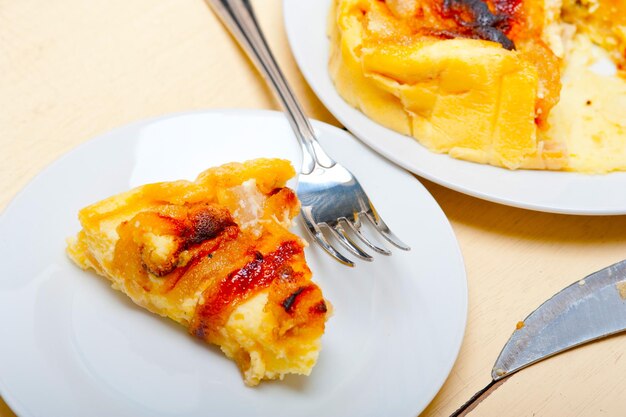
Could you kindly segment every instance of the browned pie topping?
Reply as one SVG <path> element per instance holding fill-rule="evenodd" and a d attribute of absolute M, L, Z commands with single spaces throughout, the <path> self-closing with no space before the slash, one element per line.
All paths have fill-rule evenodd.
<path fill-rule="evenodd" d="M 261 289 L 266 288 L 278 277 L 281 270 L 296 254 L 302 256 L 303 252 L 301 244 L 294 241 L 288 241 L 281 244 L 277 250 L 264 256 L 260 253 L 256 252 L 250 255 L 252 259 L 246 263 L 244 267 L 225 276 L 218 284 L 208 288 L 203 297 L 203 303 L 196 308 L 195 319 L 191 331 L 199 337 L 203 337 L 209 333 L 209 329 L 218 328 L 238 304 L 247 299 Z"/>
<path fill-rule="evenodd" d="M 515 43 L 505 34 L 511 29 L 511 20 L 517 11 L 519 4 L 519 0 L 509 1 L 498 1 L 492 6 L 494 10 L 492 11 L 487 3 L 481 0 L 443 0 L 442 11 L 442 17 L 453 19 L 459 27 L 459 34 L 467 37 L 488 40 L 499 43 L 506 49 L 511 50 L 515 49 Z"/>
<path fill-rule="evenodd" d="M 295 306 L 299 299 L 299 296 L 307 292 L 315 289 L 315 287 L 311 285 L 303 286 L 298 288 L 281 303 L 284 309 L 288 313 L 292 313 Z"/>
<path fill-rule="evenodd" d="M 136 215 L 130 220 L 122 223 L 118 228 L 120 238 L 116 246 L 115 254 L 121 266 L 127 266 L 132 259 L 140 258 L 140 264 L 144 270 L 137 270 L 137 274 L 146 278 L 148 274 L 160 277 L 164 277 L 173 272 L 176 268 L 188 266 L 195 263 L 198 257 L 205 256 L 215 250 L 220 240 L 214 240 L 230 229 L 226 235 L 233 237 L 237 235 L 238 227 L 233 220 L 229 212 L 223 208 L 205 203 L 185 205 L 166 205 L 154 211 L 143 211 Z M 182 263 L 180 258 L 183 253 L 188 254 Z M 167 245 L 167 252 L 163 253 L 162 245 Z M 208 245 L 201 245 L 208 241 Z M 176 275 L 181 275 L 179 270 Z"/>

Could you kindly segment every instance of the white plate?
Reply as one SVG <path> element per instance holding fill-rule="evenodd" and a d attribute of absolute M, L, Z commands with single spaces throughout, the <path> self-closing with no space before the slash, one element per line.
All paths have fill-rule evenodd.
<path fill-rule="evenodd" d="M 341 266 L 312 244 L 305 252 L 314 276 L 335 309 L 327 328 L 319 361 L 310 377 L 288 376 L 284 381 L 263 383 L 255 389 L 244 387 L 238 368 L 215 348 L 195 340 L 180 326 L 137 307 L 95 274 L 78 270 L 65 255 L 65 239 L 79 230 L 76 214 L 81 207 L 112 194 L 149 182 L 195 177 L 202 169 L 222 163 L 264 156 L 289 158 L 299 167 L 299 149 L 282 114 L 265 111 L 214 111 L 175 115 L 120 128 L 78 147 L 42 172 L 13 201 L 0 219 L 0 248 L 4 267 L 0 277 L 0 394 L 21 417 L 114 416 L 342 416 L 415 416 L 426 406 L 444 382 L 457 356 L 466 323 L 467 292 L 463 260 L 449 223 L 432 197 L 412 176 L 382 159 L 343 131 L 329 125 L 313 122 L 323 144 L 358 176 L 392 229 L 413 248 L 412 252 L 395 251 L 391 257 L 377 257 L 374 263 L 360 263 L 353 269 Z M 304 237 L 303 228 L 295 231 Z"/>
<path fill-rule="evenodd" d="M 327 70 L 328 59 L 327 18 L 331 0 L 304 1 L 300 0 L 284 0 L 284 15 L 287 33 L 293 53 L 302 72 L 312 88 L 328 109 L 354 134 L 369 146 L 393 162 L 425 178 L 449 188 L 486 200 L 518 207 L 548 212 L 591 215 L 626 214 L 626 193 L 622 192 L 626 185 L 626 173 L 615 173 L 595 176 L 572 173 L 521 170 L 513 171 L 454 159 L 447 156 L 432 153 L 413 139 L 383 127 L 346 103 L 336 91 Z"/>

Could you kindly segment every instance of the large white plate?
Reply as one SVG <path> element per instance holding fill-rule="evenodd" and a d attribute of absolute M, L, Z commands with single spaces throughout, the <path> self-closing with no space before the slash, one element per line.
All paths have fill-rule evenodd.
<path fill-rule="evenodd" d="M 390 130 L 374 122 L 345 102 L 336 91 L 327 70 L 328 56 L 327 19 L 331 0 L 304 1 L 300 0 L 284 0 L 284 16 L 288 38 L 295 57 L 302 72 L 314 91 L 330 111 L 354 134 L 369 146 L 395 163 L 421 176 L 444 186 L 482 199 L 518 207 L 548 212 L 591 215 L 626 214 L 626 193 L 621 191 L 626 188 L 626 173 L 614 173 L 607 175 L 585 175 L 573 173 L 520 170 L 514 171 L 458 160 L 430 152 L 413 139 Z"/>
<path fill-rule="evenodd" d="M 334 307 L 334 314 L 328 324 L 319 361 L 310 377 L 288 376 L 284 381 L 264 383 L 256 388 L 246 388 L 235 365 L 214 348 L 198 342 L 173 322 L 146 312 L 109 287 L 104 279 L 75 267 L 65 256 L 65 239 L 79 230 L 76 214 L 81 207 L 112 194 L 149 182 L 182 178 L 191 179 L 207 167 L 231 161 L 266 156 L 289 158 L 299 167 L 299 149 L 282 114 L 265 111 L 212 111 L 176 115 L 136 124 L 110 132 L 72 151 L 44 171 L 17 196 L 0 219 L 0 251 L 4 263 L 0 277 L 0 394 L 21 417 L 114 416 L 351 416 L 415 416 L 426 406 L 444 382 L 456 358 L 465 331 L 467 291 L 462 257 L 449 223 L 432 197 L 412 176 L 382 159 L 343 131 L 321 123 L 313 123 L 324 146 L 358 176 L 389 225 L 412 247 L 412 252 L 395 251 L 392 257 L 379 257 L 372 263 L 360 263 L 352 270 L 337 263 L 312 244 L 306 254 L 315 278 Z M 304 237 L 303 228 L 295 231 Z"/>

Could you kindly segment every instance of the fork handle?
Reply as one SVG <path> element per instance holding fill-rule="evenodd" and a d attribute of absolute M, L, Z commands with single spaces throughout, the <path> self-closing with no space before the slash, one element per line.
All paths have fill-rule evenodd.
<path fill-rule="evenodd" d="M 303 158 L 302 173 L 307 174 L 313 171 L 316 165 L 331 167 L 336 163 L 323 150 L 317 140 L 313 129 L 301 106 L 296 99 L 273 55 L 261 30 L 249 0 L 206 0 L 254 63 L 266 80 L 286 111 L 287 118 L 302 148 Z"/>

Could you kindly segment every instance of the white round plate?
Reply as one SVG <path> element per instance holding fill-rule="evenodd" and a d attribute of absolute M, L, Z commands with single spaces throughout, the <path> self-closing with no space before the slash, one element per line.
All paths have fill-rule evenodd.
<path fill-rule="evenodd" d="M 456 358 L 464 333 L 467 305 L 467 291 L 463 261 L 452 229 L 435 201 L 414 177 L 375 154 L 339 128 L 313 122 L 324 146 L 358 176 L 389 226 L 413 248 L 409 253 L 395 250 L 391 257 L 378 256 L 373 263 L 359 263 L 353 270 L 337 263 L 313 244 L 305 252 L 315 279 L 335 308 L 324 333 L 320 358 L 310 377 L 288 376 L 282 381 L 263 382 L 256 388 L 245 387 L 237 367 L 216 348 L 204 344 L 189 336 L 184 328 L 135 306 L 122 294 L 109 288 L 107 280 L 75 267 L 65 255 L 65 239 L 78 231 L 77 211 L 85 205 L 144 183 L 184 178 L 191 179 L 209 166 L 259 157 L 286 157 L 299 167 L 299 149 L 283 114 L 266 111 L 213 111 L 173 115 L 120 128 L 78 147 L 43 171 L 13 200 L 0 219 L 0 252 L 3 256 L 3 271 L 0 275 L 0 394 L 21 417 L 114 416 L 290 416 L 415 416 L 428 404 L 444 382 Z M 303 227 L 294 231 L 305 237 Z"/>
<path fill-rule="evenodd" d="M 626 214 L 626 193 L 620 191 L 626 188 L 626 172 L 603 175 L 585 175 L 573 173 L 523 170 L 515 171 L 453 159 L 445 155 L 432 153 L 412 138 L 398 133 L 379 125 L 345 102 L 338 94 L 328 73 L 328 57 L 329 43 L 326 33 L 331 0 L 304 1 L 300 0 L 284 0 L 284 16 L 288 38 L 297 63 L 308 82 L 319 98 L 338 120 L 367 145 L 395 163 L 421 176 L 448 188 L 483 199 L 512 206 L 547 212 L 588 215 L 603 215 Z"/>

